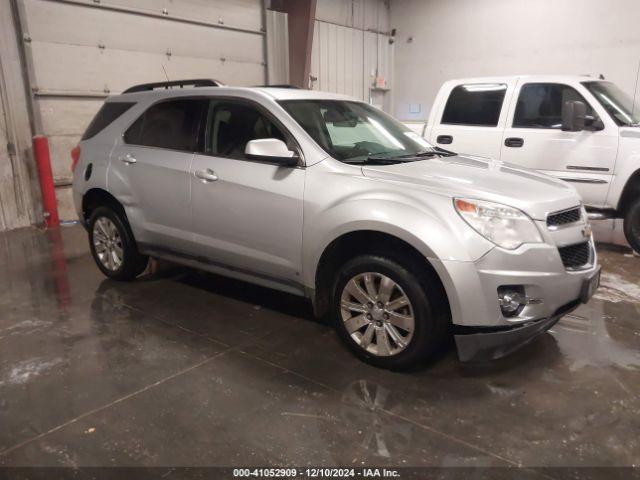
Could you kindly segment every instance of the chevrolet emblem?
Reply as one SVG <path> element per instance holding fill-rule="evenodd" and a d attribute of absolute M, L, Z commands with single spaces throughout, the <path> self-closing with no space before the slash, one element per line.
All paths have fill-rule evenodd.
<path fill-rule="evenodd" d="M 590 238 L 592 234 L 592 228 L 590 224 L 588 224 L 582 229 L 582 233 L 583 237 L 588 238 Z"/>

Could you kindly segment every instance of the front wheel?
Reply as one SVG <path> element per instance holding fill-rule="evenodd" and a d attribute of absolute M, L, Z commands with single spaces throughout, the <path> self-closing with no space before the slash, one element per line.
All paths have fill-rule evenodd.
<path fill-rule="evenodd" d="M 444 308 L 446 300 L 436 282 L 426 274 L 420 275 L 400 261 L 376 255 L 362 255 L 347 262 L 339 271 L 335 285 L 333 300 L 335 325 L 340 335 L 354 353 L 366 362 L 382 368 L 399 369 L 407 368 L 435 355 L 446 344 L 449 323 L 448 309 Z"/>
<path fill-rule="evenodd" d="M 635 252 L 640 253 L 640 198 L 634 201 L 628 208 L 624 218 L 624 223 L 623 227 L 626 239 Z"/>
<path fill-rule="evenodd" d="M 118 280 L 132 280 L 144 271 L 148 263 L 148 257 L 139 254 L 133 235 L 124 220 L 118 214 L 108 207 L 99 207 L 92 214 L 88 223 L 88 229 L 90 248 L 93 257 L 100 270 L 108 277 Z"/>

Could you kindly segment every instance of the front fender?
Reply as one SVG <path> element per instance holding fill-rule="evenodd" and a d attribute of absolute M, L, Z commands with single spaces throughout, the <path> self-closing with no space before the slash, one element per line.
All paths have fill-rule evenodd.
<path fill-rule="evenodd" d="M 334 204 L 326 210 L 305 216 L 303 259 L 304 285 L 314 289 L 317 266 L 324 251 L 333 241 L 348 233 L 360 231 L 374 231 L 390 235 L 409 243 L 433 264 L 447 260 L 456 261 L 475 261 L 491 249 L 493 245 L 481 237 L 466 224 L 455 211 L 450 198 L 443 196 L 434 196 L 427 204 L 416 202 L 416 198 L 391 198 L 387 195 L 383 198 L 354 198 Z"/>

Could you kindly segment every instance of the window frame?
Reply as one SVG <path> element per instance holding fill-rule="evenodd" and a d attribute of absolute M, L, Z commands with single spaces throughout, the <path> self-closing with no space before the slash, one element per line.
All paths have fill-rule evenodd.
<path fill-rule="evenodd" d="M 442 108 L 442 112 L 440 116 L 440 125 L 465 127 L 488 128 L 498 128 L 500 125 L 500 121 L 503 116 L 505 111 L 504 107 L 510 87 L 508 83 L 496 81 L 498 82 L 461 83 L 454 85 L 449 92 Z M 444 121 L 445 114 L 447 111 L 447 107 L 454 91 L 459 88 L 463 88 L 469 86 L 479 86 L 482 85 L 487 85 L 502 86 L 503 95 L 501 103 L 499 107 L 496 123 L 491 125 L 474 123 L 453 123 Z"/>
<path fill-rule="evenodd" d="M 206 138 L 206 134 L 212 126 L 213 117 L 209 114 L 215 102 L 231 102 L 242 103 L 256 109 L 260 114 L 264 116 L 276 126 L 281 131 L 285 138 L 287 147 L 296 152 L 299 158 L 298 164 L 295 168 L 305 166 L 304 155 L 299 143 L 295 137 L 280 119 L 279 119 L 267 108 L 254 100 L 244 97 L 240 97 L 224 95 L 214 95 L 206 97 L 209 103 L 205 113 L 205 121 L 201 123 L 199 135 L 203 142 Z M 277 162 L 271 162 L 248 157 L 239 158 L 234 156 L 217 154 L 213 152 L 204 152 L 205 147 L 202 143 L 200 150 L 194 153 L 201 155 L 238 161 L 250 162 L 264 164 L 277 164 Z"/>
<path fill-rule="evenodd" d="M 160 150 L 195 154 L 201 148 L 203 121 L 203 117 L 207 110 L 204 108 L 198 123 L 196 142 L 196 150 L 191 150 L 177 149 L 165 147 L 147 145 L 143 145 L 138 143 L 130 143 L 125 140 L 125 136 L 132 126 L 145 115 L 152 108 L 160 104 L 185 100 L 201 100 L 207 103 L 210 97 L 201 95 L 195 95 L 193 96 L 185 96 L 167 97 L 159 99 L 147 105 L 142 112 L 135 117 L 123 130 L 121 135 L 122 143 L 125 145 L 141 148 L 154 149 Z"/>
<path fill-rule="evenodd" d="M 592 112 L 596 115 L 598 119 L 602 120 L 601 116 L 598 112 L 578 89 L 574 86 L 567 83 L 560 82 L 542 81 L 535 81 L 531 82 L 525 82 L 520 85 L 517 91 L 517 96 L 515 99 L 513 110 L 513 114 L 510 128 L 517 129 L 563 131 L 562 128 L 545 127 L 537 126 L 520 126 L 515 125 L 518 103 L 524 87 L 531 85 L 558 85 L 564 87 L 573 89 L 584 102 L 586 107 L 591 109 Z M 587 128 L 584 129 L 591 132 L 591 127 Z M 567 132 L 570 133 L 577 133 L 575 132 Z"/>

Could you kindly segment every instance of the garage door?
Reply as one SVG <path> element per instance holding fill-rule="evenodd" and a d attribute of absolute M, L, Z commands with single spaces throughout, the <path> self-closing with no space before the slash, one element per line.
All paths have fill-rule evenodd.
<path fill-rule="evenodd" d="M 132 84 L 186 78 L 214 78 L 231 85 L 261 84 L 265 82 L 265 67 L 262 5 L 259 0 L 19 0 L 33 88 L 36 93 L 36 107 L 40 116 L 43 133 L 49 137 L 54 175 L 56 181 L 61 219 L 73 216 L 69 186 L 71 177 L 69 152 L 77 143 L 83 131 L 107 95 L 119 93 Z"/>

